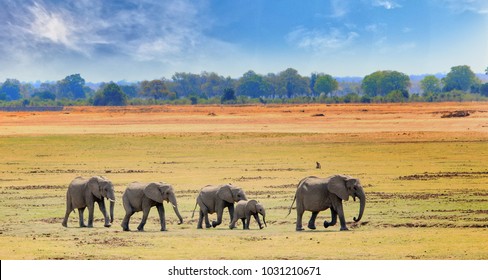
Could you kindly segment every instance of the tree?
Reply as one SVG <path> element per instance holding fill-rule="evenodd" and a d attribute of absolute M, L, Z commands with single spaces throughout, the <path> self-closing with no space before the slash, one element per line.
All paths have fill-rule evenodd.
<path fill-rule="evenodd" d="M 488 66 L 485 70 L 485 74 L 488 75 Z"/>
<path fill-rule="evenodd" d="M 154 80 L 150 81 L 145 81 L 141 82 L 141 86 L 140 93 L 143 96 L 149 97 L 155 99 L 155 100 L 162 99 L 172 99 L 177 98 L 175 94 L 170 92 L 167 87 L 163 80 Z"/>
<path fill-rule="evenodd" d="M 314 92 L 321 93 L 325 93 L 326 95 L 330 93 L 338 88 L 338 82 L 331 75 L 325 74 L 319 74 L 316 80 L 314 87 Z"/>
<path fill-rule="evenodd" d="M 85 84 L 85 80 L 78 74 L 74 74 L 66 77 L 64 79 L 57 82 L 57 94 L 60 99 L 64 98 L 69 99 L 85 99 L 86 97 L 84 89 Z"/>
<path fill-rule="evenodd" d="M 486 96 L 488 97 L 488 83 L 485 83 L 480 86 L 480 90 L 479 90 L 481 95 Z"/>
<path fill-rule="evenodd" d="M 235 104 L 237 100 L 237 98 L 234 89 L 230 88 L 226 88 L 224 91 L 224 93 L 221 98 L 221 104 Z"/>
<path fill-rule="evenodd" d="M 270 95 L 271 87 L 269 83 L 262 76 L 257 74 L 253 71 L 248 71 L 241 77 L 237 83 L 237 95 L 241 95 L 248 96 L 252 98 L 266 97 Z"/>
<path fill-rule="evenodd" d="M 127 105 L 127 96 L 116 83 L 110 82 L 103 87 L 103 89 L 98 92 L 95 96 L 93 105 L 98 106 L 123 106 Z"/>
<path fill-rule="evenodd" d="M 365 94 L 372 97 L 377 96 L 385 96 L 391 92 L 396 90 L 401 91 L 407 91 L 410 84 L 410 79 L 407 75 L 400 72 L 394 71 L 377 71 L 369 75 L 365 76 L 361 84 L 362 89 L 364 90 Z"/>
<path fill-rule="evenodd" d="M 309 82 L 308 78 L 305 78 L 299 75 L 297 70 L 290 68 L 286 69 L 286 70 L 279 73 L 277 79 L 278 84 L 275 86 L 278 95 L 283 96 L 290 98 L 294 96 L 302 96 L 310 94 Z"/>
<path fill-rule="evenodd" d="M 468 91 L 472 86 L 480 83 L 479 79 L 476 76 L 469 66 L 465 65 L 460 66 L 456 66 L 452 67 L 450 72 L 446 76 L 446 77 L 442 79 L 444 86 L 443 91 L 448 92 L 454 90 Z"/>
<path fill-rule="evenodd" d="M 432 75 L 427 75 L 420 81 L 420 85 L 422 89 L 424 94 L 432 93 L 435 94 L 440 92 L 441 90 L 441 82 L 436 76 Z"/>
<path fill-rule="evenodd" d="M 21 85 L 19 81 L 15 79 L 6 79 L 6 81 L 1 85 L 0 90 L 0 99 L 1 99 L 9 101 L 14 100 L 18 100 L 22 98 L 21 91 Z"/>

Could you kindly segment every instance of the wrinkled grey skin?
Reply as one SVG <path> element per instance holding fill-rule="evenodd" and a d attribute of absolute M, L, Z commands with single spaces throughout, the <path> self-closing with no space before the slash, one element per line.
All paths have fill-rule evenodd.
<path fill-rule="evenodd" d="M 298 231 L 303 230 L 302 225 L 302 218 L 304 211 L 311 211 L 312 215 L 308 224 L 308 229 L 315 229 L 315 220 L 319 212 L 330 208 L 332 219 L 331 223 L 324 221 L 324 228 L 335 225 L 337 220 L 338 214 L 342 231 L 347 230 L 343 209 L 342 200 L 348 201 L 350 195 L 354 199 L 359 198 L 360 202 L 359 217 L 354 219 L 355 222 L 360 221 L 363 215 L 366 201 L 365 193 L 358 179 L 343 175 L 334 175 L 327 178 L 320 178 L 312 176 L 302 179 L 298 185 L 296 193 L 288 214 L 289 215 L 296 199 L 297 204 L 296 208 L 297 212 L 296 229 Z"/>
<path fill-rule="evenodd" d="M 202 229 L 203 218 L 205 220 L 206 228 L 215 227 L 222 223 L 222 217 L 224 208 L 228 208 L 230 216 L 230 220 L 232 220 L 234 211 L 234 202 L 237 202 L 241 200 L 247 200 L 245 193 L 241 188 L 229 184 L 216 186 L 208 185 L 202 189 L 197 197 L 196 205 L 193 211 L 192 219 L 197 205 L 200 207 L 199 216 L 199 220 L 197 226 L 198 229 Z M 217 212 L 217 221 L 212 221 L 211 225 L 209 221 L 208 214 L 212 214 Z"/>
<path fill-rule="evenodd" d="M 111 181 L 104 177 L 100 176 L 95 176 L 90 178 L 76 177 L 70 184 L 67 191 L 66 200 L 66 211 L 64 219 L 62 223 L 63 227 L 67 227 L 68 218 L 70 214 L 74 209 L 78 209 L 79 215 L 79 223 L 80 227 L 93 227 L 94 211 L 94 204 L 97 202 L 105 220 L 104 227 L 110 227 L 114 217 L 114 208 L 115 202 L 114 187 Z M 86 207 L 88 207 L 89 214 L 88 219 L 88 225 L 84 224 L 83 214 Z M 110 202 L 110 218 L 109 220 L 105 205 L 104 198 L 107 198 Z"/>
<path fill-rule="evenodd" d="M 124 193 L 122 198 L 123 200 L 123 205 L 126 212 L 124 219 L 121 225 L 124 231 L 129 231 L 129 221 L 131 216 L 136 212 L 143 211 L 143 217 L 137 229 L 143 232 L 150 210 L 155 205 L 159 214 L 161 227 L 161 231 L 166 231 L 166 227 L 165 210 L 163 204 L 164 201 L 171 203 L 176 215 L 179 220 L 178 224 L 183 224 L 183 219 L 180 214 L 178 209 L 177 202 L 173 187 L 168 184 L 160 182 L 146 183 L 134 182 L 129 184 Z"/>
<path fill-rule="evenodd" d="M 233 218 L 229 226 L 230 229 L 236 228 L 235 224 L 240 218 L 243 224 L 243 229 L 249 229 L 250 220 L 252 215 L 258 224 L 260 229 L 262 229 L 265 227 L 261 223 L 258 213 L 259 215 L 260 213 L 263 218 L 264 225 L 267 226 L 265 218 L 266 214 L 263 205 L 254 200 L 245 201 L 241 200 L 236 205 Z"/>

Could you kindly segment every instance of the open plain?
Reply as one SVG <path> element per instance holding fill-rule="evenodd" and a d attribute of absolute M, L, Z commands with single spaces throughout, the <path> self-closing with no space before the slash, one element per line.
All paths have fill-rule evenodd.
<path fill-rule="evenodd" d="M 0 112 L 0 259 L 341 259 L 488 259 L 488 102 L 444 103 L 309 105 L 189 106 L 117 107 L 69 107 L 57 112 Z M 317 219 L 317 230 L 295 231 L 295 210 L 287 217 L 297 184 L 304 177 L 311 175 L 324 177 L 341 173 L 359 178 L 364 186 L 367 198 L 365 214 L 359 223 L 352 222 L 359 209 L 359 203 L 351 200 L 344 203 L 349 232 L 340 232 L 338 226 L 322 228 L 323 219 L 330 220 L 330 211 L 321 212 Z M 268 227 L 261 230 L 251 220 L 250 231 L 243 231 L 240 222 L 235 230 L 228 229 L 229 217 L 224 211 L 224 223 L 215 229 L 196 230 L 197 214 L 191 219 L 197 193 L 204 185 L 230 183 L 243 187 L 249 199 L 257 199 L 266 207 Z M 72 212 L 66 229 L 60 225 L 65 212 L 65 197 L 68 184 L 75 176 L 104 175 L 114 183 L 116 191 L 115 220 L 111 228 L 104 228 L 100 211 L 96 207 L 94 228 L 78 228 L 78 215 Z M 121 197 L 126 185 L 133 181 L 166 181 L 174 186 L 184 223 L 179 226 L 170 205 L 165 203 L 168 232 L 160 232 L 157 211 L 152 209 L 144 232 L 134 231 L 143 213 L 135 213 L 131 220 L 132 232 L 123 232 L 120 226 L 124 213 Z M 321 169 L 316 169 L 315 162 L 321 162 Z M 311 214 L 305 213 L 304 223 Z"/>

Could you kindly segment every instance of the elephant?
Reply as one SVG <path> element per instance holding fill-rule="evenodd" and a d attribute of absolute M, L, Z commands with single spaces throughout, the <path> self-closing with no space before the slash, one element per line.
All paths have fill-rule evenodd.
<path fill-rule="evenodd" d="M 260 229 L 264 228 L 260 221 L 258 213 L 262 215 L 264 224 L 267 227 L 265 218 L 266 214 L 263 205 L 255 200 L 242 200 L 237 203 L 235 208 L 234 215 L 232 221 L 229 226 L 230 229 L 236 228 L 235 224 L 240 218 L 243 224 L 243 229 L 249 229 L 250 220 L 252 215 L 258 224 Z"/>
<path fill-rule="evenodd" d="M 100 176 L 94 176 L 90 178 L 77 177 L 73 179 L 68 188 L 66 198 L 66 211 L 64 219 L 62 223 L 63 227 L 67 227 L 68 218 L 70 214 L 74 209 L 78 209 L 79 215 L 79 223 L 80 227 L 93 227 L 94 211 L 94 203 L 97 202 L 105 220 L 104 227 L 110 227 L 113 222 L 114 216 L 114 208 L 115 202 L 114 187 L 111 181 L 104 177 Z M 110 202 L 110 220 L 109 218 L 105 206 L 104 198 L 107 198 Z M 84 211 L 87 206 L 89 212 L 88 221 L 88 225 L 85 225 L 83 215 Z"/>
<path fill-rule="evenodd" d="M 125 216 L 121 225 L 124 232 L 125 231 L 130 231 L 129 226 L 130 217 L 136 212 L 143 211 L 143 216 L 138 228 L 137 226 L 138 231 L 144 231 L 144 227 L 146 223 L 150 210 L 154 205 L 157 208 L 159 215 L 161 227 L 160 231 L 166 231 L 166 225 L 165 212 L 163 204 L 164 201 L 171 203 L 175 212 L 175 213 L 179 220 L 178 225 L 183 224 L 183 219 L 179 212 L 176 197 L 172 185 L 161 182 L 144 183 L 138 182 L 132 182 L 127 187 L 122 196 L 124 208 L 126 212 Z"/>
<path fill-rule="evenodd" d="M 301 180 L 298 185 L 295 196 L 289 210 L 288 216 L 296 200 L 297 204 L 296 208 L 297 212 L 296 227 L 297 232 L 303 230 L 302 225 L 302 218 L 304 211 L 311 211 L 312 215 L 308 224 L 308 229 L 316 229 L 315 224 L 315 220 L 319 212 L 330 208 L 332 218 L 331 222 L 324 221 L 324 228 L 335 225 L 337 220 L 337 215 L 339 215 L 340 225 L 340 230 L 344 231 L 348 230 L 344 215 L 342 201 L 347 201 L 350 195 L 355 201 L 358 197 L 360 201 L 360 206 L 358 218 L 354 218 L 355 223 L 360 221 L 364 212 L 366 201 L 366 197 L 362 185 L 358 179 L 344 175 L 334 175 L 326 178 L 321 178 L 313 176 L 307 177 Z"/>
<path fill-rule="evenodd" d="M 216 186 L 210 185 L 203 187 L 197 197 L 195 207 L 193 211 L 192 219 L 197 205 L 200 207 L 199 216 L 199 220 L 197 226 L 198 229 L 202 229 L 203 217 L 205 220 L 206 228 L 214 227 L 214 228 L 222 223 L 222 217 L 224 208 L 228 208 L 231 220 L 233 219 L 234 211 L 234 202 L 237 202 L 241 200 L 247 200 L 244 189 L 228 184 Z M 217 221 L 212 221 L 211 225 L 209 221 L 208 214 L 212 214 L 217 212 Z"/>

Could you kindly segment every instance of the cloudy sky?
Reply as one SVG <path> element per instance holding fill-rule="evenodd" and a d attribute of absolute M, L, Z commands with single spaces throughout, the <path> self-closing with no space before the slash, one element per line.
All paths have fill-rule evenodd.
<path fill-rule="evenodd" d="M 488 1 L 484 0 L 243 0 L 104 0 L 0 0 L 0 81 L 11 78 L 27 81 L 59 80 L 70 74 L 79 73 L 88 81 L 132 81 L 165 77 L 170 78 L 176 72 L 215 72 L 224 76 L 239 77 L 248 70 L 263 74 L 280 72 L 290 67 L 298 70 L 301 75 L 307 76 L 313 72 L 322 72 L 337 76 L 363 76 L 378 70 L 395 70 L 410 74 L 418 74 L 448 72 L 453 65 L 470 65 L 473 71 L 482 73 L 488 65 Z"/>

